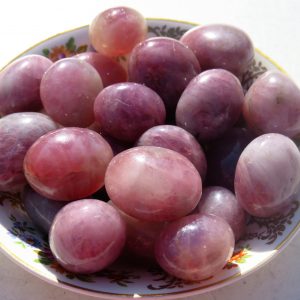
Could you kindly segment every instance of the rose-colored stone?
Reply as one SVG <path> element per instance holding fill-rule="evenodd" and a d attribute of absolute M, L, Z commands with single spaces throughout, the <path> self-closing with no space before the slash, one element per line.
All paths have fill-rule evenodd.
<path fill-rule="evenodd" d="M 182 279 L 192 281 L 198 281 L 206 279 L 214 275 L 223 268 L 227 261 L 232 255 L 234 247 L 234 235 L 228 223 L 215 215 L 197 214 L 184 217 L 171 223 L 165 227 L 156 242 L 155 249 L 155 253 L 156 259 L 160 266 L 169 274 Z"/>
<path fill-rule="evenodd" d="M 146 21 L 142 15 L 137 11 L 128 7 L 115 7 L 104 11 L 97 15 L 93 20 L 89 28 L 89 32 L 90 40 L 94 48 L 99 52 L 112 57 L 118 56 L 130 53 L 134 46 L 146 38 L 147 30 L 147 26 Z"/>
<path fill-rule="evenodd" d="M 91 130 L 82 128 L 62 128 L 45 135 L 38 139 L 27 152 L 24 162 L 24 168 L 26 177 L 30 185 L 39 193 L 48 198 L 56 200 L 75 200 L 84 198 L 94 193 L 104 185 L 104 177 L 107 166 L 113 155 L 111 148 L 107 142 L 97 133 Z"/>
<path fill-rule="evenodd" d="M 284 74 L 278 71 L 268 71 L 259 77 L 252 85 L 246 94 L 243 110 L 243 114 L 248 126 L 255 132 L 258 134 L 269 133 L 280 133 L 290 137 L 300 137 L 300 90 L 292 80 Z"/>
<path fill-rule="evenodd" d="M 254 58 L 254 49 L 251 41 L 247 34 L 240 29 L 229 25 L 215 24 L 207 24 L 209 25 L 200 26 L 193 28 L 185 33 L 180 40 L 184 44 L 190 48 L 195 54 L 203 70 L 219 68 L 228 70 L 234 74 L 241 80 L 243 73 L 247 70 Z"/>
<path fill-rule="evenodd" d="M 94 107 L 95 119 L 98 124 L 102 133 L 109 135 L 124 142 L 133 143 L 148 129 L 154 126 L 159 125 L 164 123 L 166 114 L 164 104 L 159 95 L 149 88 L 140 84 L 129 82 L 111 85 L 100 92 L 95 101 Z"/>
<path fill-rule="evenodd" d="M 192 80 L 181 96 L 176 109 L 176 124 L 190 132 L 199 140 L 210 140 L 219 137 L 236 123 L 240 116 L 244 100 L 244 95 L 242 87 L 238 79 L 231 73 L 225 70 L 219 69 L 214 69 L 203 72 Z"/>
<path fill-rule="evenodd" d="M 235 176 L 235 193 L 238 200 L 243 207 L 249 214 L 260 217 L 269 217 L 281 213 L 283 208 L 289 205 L 299 191 L 300 185 L 300 154 L 298 148 L 291 139 L 283 135 L 274 133 L 262 135 L 253 140 L 245 149 L 242 153 L 237 164 Z"/>
<path fill-rule="evenodd" d="M 105 184 L 108 194 L 115 205 L 127 214 L 131 216 L 142 220 L 159 222 L 173 220 L 186 215 L 195 208 L 200 198 L 202 190 L 201 178 L 197 170 L 188 159 L 175 151 L 159 147 L 147 146 L 142 146 L 129 149 L 121 153 L 114 157 L 108 167 L 105 177 Z"/>
<path fill-rule="evenodd" d="M 84 199 L 67 204 L 64 208 L 59 211 L 54 220 L 50 232 L 49 242 L 51 250 L 57 260 L 66 270 L 77 273 L 93 273 L 101 270 L 113 262 L 120 254 L 125 243 L 126 232 L 125 231 L 125 225 L 120 215 L 116 209 L 106 203 L 93 199 Z"/>
<path fill-rule="evenodd" d="M 43 76 L 40 89 L 41 97 L 46 113 L 50 116 L 57 122 L 64 126 L 86 127 L 92 124 L 94 121 L 93 105 L 96 97 L 103 87 L 101 79 L 97 71 L 87 62 L 73 58 L 65 58 L 54 63 Z"/>

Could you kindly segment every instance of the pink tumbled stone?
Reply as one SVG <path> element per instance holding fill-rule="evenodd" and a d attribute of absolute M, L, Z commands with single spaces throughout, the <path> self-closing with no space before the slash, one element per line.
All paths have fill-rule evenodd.
<path fill-rule="evenodd" d="M 89 32 L 90 40 L 94 48 L 99 52 L 113 57 L 130 53 L 134 46 L 143 40 L 146 36 L 147 30 L 147 26 L 145 18 L 137 11 L 128 7 L 115 7 L 106 10 L 98 14 L 93 20 L 89 28 Z"/>
<path fill-rule="evenodd" d="M 243 207 L 249 214 L 259 217 L 269 217 L 281 213 L 285 207 L 289 205 L 292 200 L 296 198 L 300 187 L 300 153 L 295 143 L 290 139 L 284 135 L 273 133 L 262 135 L 253 140 L 243 151 L 238 161 L 236 169 L 234 187 L 235 185 L 235 193 L 238 200 Z"/>
<path fill-rule="evenodd" d="M 61 209 L 56 216 L 51 227 L 49 239 L 51 250 L 58 262 L 67 270 L 76 273 L 91 273 L 99 271 L 111 264 L 120 254 L 125 243 L 126 234 L 125 225 L 120 215 L 116 209 L 109 205 L 101 201 L 92 199 L 85 199 L 72 202 L 68 204 Z"/>
<path fill-rule="evenodd" d="M 225 69 L 231 72 L 241 79 L 243 74 L 249 67 L 254 57 L 254 50 L 252 42 L 246 33 L 240 29 L 226 24 L 206 24 L 208 25 L 198 26 L 189 30 L 181 37 L 180 41 L 191 49 L 195 54 L 203 70 L 213 69 L 218 68 Z"/>
<path fill-rule="evenodd" d="M 169 274 L 182 279 L 192 281 L 197 281 L 206 279 L 214 275 L 221 270 L 233 253 L 234 245 L 234 235 L 229 225 L 222 219 L 216 216 L 203 214 L 196 214 L 187 216 L 173 222 L 166 226 L 156 241 L 155 250 L 156 259 L 160 266 Z"/>
<path fill-rule="evenodd" d="M 128 82 L 111 85 L 102 90 L 95 99 L 94 108 L 95 119 L 99 126 L 101 132 L 116 139 L 129 143 L 135 142 L 145 131 L 154 126 L 159 125 L 164 123 L 166 115 L 164 104 L 158 94 L 146 86 L 140 84 Z"/>
<path fill-rule="evenodd" d="M 258 134 L 269 133 L 279 133 L 287 136 L 291 138 L 300 138 L 300 90 L 294 82 L 287 76 L 281 72 L 272 70 L 265 73 L 258 78 L 252 85 L 246 94 L 243 109 L 243 114 L 249 128 Z"/>
<path fill-rule="evenodd" d="M 155 222 L 168 221 L 176 219 L 186 215 L 192 211 L 196 206 L 200 198 L 202 190 L 201 178 L 197 170 L 188 159 L 175 151 L 163 148 L 150 146 L 142 146 L 129 149 L 119 154 L 113 158 L 107 169 L 105 177 L 105 184 L 108 194 L 115 205 L 129 215 L 142 220 Z"/>
<path fill-rule="evenodd" d="M 234 125 L 238 120 L 242 111 L 244 99 L 244 95 L 242 87 L 237 77 L 228 71 L 221 69 L 212 69 L 201 73 L 192 79 L 180 97 L 176 110 L 176 124 L 191 133 L 200 141 L 207 140 L 212 140 L 218 138 Z"/>
<path fill-rule="evenodd" d="M 95 99 L 98 94 L 103 88 L 102 81 L 97 71 L 87 62 L 73 58 L 65 58 L 54 63 L 47 71 L 42 78 L 40 90 L 41 98 L 46 113 L 50 116 L 57 122 L 64 126 L 68 126 L 87 127 L 94 122 L 94 117 L 93 108 Z"/>
<path fill-rule="evenodd" d="M 24 166 L 25 176 L 32 188 L 45 197 L 56 200 L 64 200 L 64 201 L 81 199 L 94 193 L 104 185 L 104 175 L 109 162 L 113 156 L 112 150 L 108 143 L 97 133 L 91 130 L 83 128 L 61 128 L 39 138 L 30 148 L 26 154 L 24 161 Z"/>

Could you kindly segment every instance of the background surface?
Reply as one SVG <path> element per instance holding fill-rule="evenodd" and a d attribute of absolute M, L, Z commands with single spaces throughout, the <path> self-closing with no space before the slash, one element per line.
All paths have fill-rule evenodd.
<path fill-rule="evenodd" d="M 296 82 L 300 86 L 300 36 L 299 32 L 300 24 L 300 0 L 231 0 L 224 1 L 220 0 L 198 1 L 192 0 L 174 1 L 114 1 L 110 0 L 66 1 L 59 0 L 33 1 L 0 0 L 0 68 L 20 53 L 34 44 L 48 37 L 60 32 L 90 23 L 94 16 L 99 12 L 107 8 L 119 5 L 127 5 L 139 10 L 145 17 L 165 18 L 189 21 L 203 24 L 208 23 L 227 23 L 240 27 L 248 33 L 257 47 L 282 66 Z M 248 300 L 252 299 L 275 300 L 300 300 L 300 262 L 299 258 L 300 248 L 300 233 L 288 247 L 271 262 L 254 273 L 230 286 L 196 297 L 188 298 L 192 300 Z M 7 300 L 55 300 L 90 300 L 94 298 L 75 294 L 50 285 L 28 273 L 7 259 L 4 255 L 0 253 L 0 300 Z"/>

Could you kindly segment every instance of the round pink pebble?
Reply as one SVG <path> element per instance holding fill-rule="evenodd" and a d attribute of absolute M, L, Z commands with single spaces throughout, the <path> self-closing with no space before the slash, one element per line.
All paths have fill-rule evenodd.
<path fill-rule="evenodd" d="M 105 177 L 105 185 L 109 196 L 113 203 L 127 214 L 131 216 L 142 220 L 155 222 L 168 221 L 176 219 L 186 215 L 192 211 L 196 206 L 200 198 L 202 190 L 201 178 L 197 170 L 188 159 L 175 151 L 163 148 L 150 146 L 142 146 L 129 149 L 119 154 L 113 158 L 107 169 Z"/>
<path fill-rule="evenodd" d="M 192 79 L 189 84 L 180 97 L 176 110 L 176 124 L 191 133 L 199 140 L 211 140 L 220 137 L 226 131 L 232 127 L 238 120 L 242 111 L 244 99 L 244 95 L 242 87 L 238 79 L 233 74 L 228 71 L 220 69 L 213 69 L 201 73 Z"/>
<path fill-rule="evenodd" d="M 166 226 L 161 233 L 156 242 L 155 249 L 155 253 L 156 259 L 160 266 L 169 274 L 182 279 L 192 281 L 198 281 L 206 279 L 214 275 L 223 268 L 226 263 L 233 253 L 234 245 L 234 235 L 229 225 L 222 219 L 216 216 L 203 214 L 196 214 L 187 216 L 173 222 Z"/>
<path fill-rule="evenodd" d="M 209 24 L 207 25 L 194 27 L 186 32 L 182 37 L 180 41 L 191 49 L 195 54 L 203 70 L 212 69 L 225 69 L 231 72 L 241 79 L 243 74 L 249 67 L 254 57 L 254 49 L 251 41 L 247 34 L 238 28 L 229 25 L 221 24 Z"/>
<path fill-rule="evenodd" d="M 52 224 L 49 237 L 50 247 L 52 252 L 57 260 L 66 270 L 76 273 L 91 273 L 99 271 L 111 264 L 120 254 L 125 243 L 126 236 L 125 225 L 120 215 L 116 209 L 109 205 L 101 201 L 92 199 L 83 199 L 68 204 L 58 212 Z"/>
<path fill-rule="evenodd" d="M 103 88 L 102 81 L 97 71 L 87 62 L 73 58 L 65 58 L 54 63 L 47 71 L 42 78 L 40 90 L 41 98 L 46 113 L 50 116 L 57 122 L 64 126 L 70 126 L 86 127 L 90 125 L 94 122 L 94 118 L 93 107 L 95 99 L 98 94 Z"/>
<path fill-rule="evenodd" d="M 291 138 L 300 138 L 300 90 L 294 82 L 286 75 L 278 71 L 272 71 L 268 71 L 259 77 L 252 85 L 246 94 L 243 109 L 243 114 L 249 128 L 258 134 L 269 133 L 279 133 L 287 136 Z"/>
<path fill-rule="evenodd" d="M 102 187 L 104 183 L 104 176 L 107 166 L 113 155 L 112 150 L 108 143 L 97 133 L 91 130 L 83 128 L 74 128 L 64 128 L 56 130 L 39 138 L 31 147 L 26 154 L 24 161 L 24 165 L 25 175 L 32 188 L 45 197 L 56 200 L 77 200 L 88 196 L 92 194 Z"/>
<path fill-rule="evenodd" d="M 137 11 L 128 7 L 115 7 L 106 10 L 98 14 L 93 20 L 89 28 L 89 32 L 90 40 L 94 48 L 99 52 L 112 57 L 127 54 L 132 50 L 135 45 L 145 39 L 147 31 L 147 26 L 146 21 L 142 15 Z"/>
<path fill-rule="evenodd" d="M 294 142 L 286 136 L 275 133 L 268 133 L 260 136 L 253 140 L 244 150 L 240 156 L 236 168 L 234 185 L 236 197 L 245 210 L 251 215 L 259 217 L 270 217 L 282 213 L 283 209 L 289 205 L 299 192 L 300 184 L 300 155 L 299 150 Z"/>

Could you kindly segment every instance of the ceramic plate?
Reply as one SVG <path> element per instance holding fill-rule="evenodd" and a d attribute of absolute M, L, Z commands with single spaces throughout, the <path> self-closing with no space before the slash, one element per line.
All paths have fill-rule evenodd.
<path fill-rule="evenodd" d="M 285 247 L 298 230 L 300 226 L 300 215 L 299 202 L 296 198 L 291 206 L 279 217 L 268 219 L 251 218 L 247 226 L 248 234 L 237 244 L 233 255 L 221 272 L 210 278 L 196 283 L 187 282 L 170 276 L 156 266 L 147 265 L 138 267 L 121 262 L 116 263 L 100 273 L 89 275 L 76 275 L 65 270 L 57 264 L 50 251 L 48 242 L 46 237 L 39 233 L 24 211 L 18 194 L 0 193 L 0 249 L 14 261 L 32 273 L 53 284 L 81 293 L 106 298 L 130 298 L 134 297 L 159 298 L 177 298 L 190 295 L 203 293 L 230 284 L 262 266 L 273 258 Z M 88 40 L 88 27 L 84 26 L 52 37 L 25 51 L 20 56 L 31 54 L 41 54 L 55 61 L 61 58 L 71 56 L 77 53 L 84 52 L 91 49 Z M 157 19 L 148 19 L 149 36 L 167 36 L 178 39 L 186 31 L 194 25 L 189 23 L 176 21 Z M 267 56 L 256 50 L 255 59 L 248 71 L 243 75 L 243 85 L 246 90 L 256 78 L 266 70 L 277 69 L 284 71 Z M 126 64 L 126 57 L 120 57 L 119 62 Z"/>

